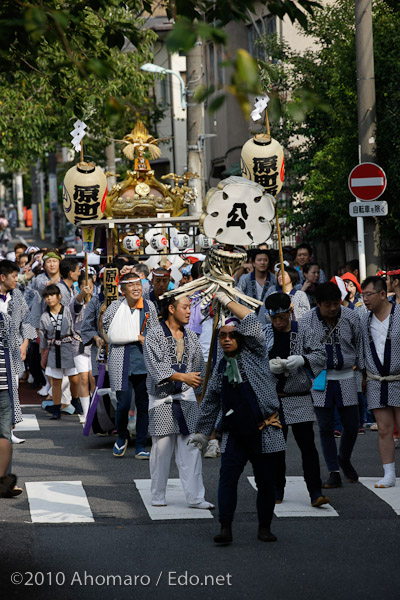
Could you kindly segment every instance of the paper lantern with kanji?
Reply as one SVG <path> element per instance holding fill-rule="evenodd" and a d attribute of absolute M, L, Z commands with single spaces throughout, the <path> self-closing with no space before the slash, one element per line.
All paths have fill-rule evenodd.
<path fill-rule="evenodd" d="M 258 134 L 246 142 L 242 148 L 241 157 L 241 164 L 242 176 L 257 183 L 263 187 L 265 191 L 275 197 L 282 188 L 284 177 L 284 154 L 282 146 L 276 140 L 265 134 Z"/>
<path fill-rule="evenodd" d="M 63 184 L 63 205 L 66 218 L 73 224 L 89 220 L 99 219 L 103 218 L 106 205 L 107 191 L 107 180 L 105 175 L 101 168 L 92 163 L 81 162 L 69 169 L 65 176 Z"/>

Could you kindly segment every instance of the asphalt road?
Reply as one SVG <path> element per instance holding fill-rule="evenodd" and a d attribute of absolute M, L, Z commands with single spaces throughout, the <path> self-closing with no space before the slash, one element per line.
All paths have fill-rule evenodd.
<path fill-rule="evenodd" d="M 266 544 L 257 540 L 256 494 L 246 479 L 252 469 L 247 468 L 240 482 L 238 507 L 234 527 L 234 543 L 227 547 L 215 547 L 211 539 L 219 529 L 217 519 L 152 521 L 133 482 L 135 478 L 149 479 L 148 462 L 135 460 L 133 444 L 122 459 L 112 457 L 113 437 L 84 436 L 76 416 L 67 416 L 54 424 L 40 408 L 25 408 L 24 412 L 38 415 L 40 430 L 20 434 L 28 442 L 14 447 L 14 470 L 22 487 L 27 481 L 82 480 L 94 518 L 94 523 L 78 524 L 44 524 L 32 522 L 26 493 L 16 498 L 0 500 L 0 599 L 5 600 L 23 598 L 66 600 L 81 598 L 88 600 L 163 599 L 274 600 L 380 600 L 398 597 L 400 586 L 400 519 L 391 507 L 362 485 L 345 483 L 343 488 L 330 491 L 330 498 L 340 517 L 324 518 L 274 518 L 272 530 L 278 537 L 278 543 Z M 377 450 L 377 434 L 368 431 L 364 437 L 359 435 L 354 454 L 354 465 L 362 476 L 382 476 Z M 217 504 L 219 459 L 204 459 L 203 467 L 207 499 Z M 300 454 L 290 434 L 286 474 L 302 475 Z M 398 477 L 400 473 L 400 451 L 396 451 Z M 178 477 L 173 463 L 170 477 Z M 327 477 L 326 467 L 322 465 L 322 476 Z"/>

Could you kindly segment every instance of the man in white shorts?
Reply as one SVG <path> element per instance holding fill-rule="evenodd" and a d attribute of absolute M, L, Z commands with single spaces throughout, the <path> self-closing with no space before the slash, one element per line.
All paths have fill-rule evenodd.
<path fill-rule="evenodd" d="M 387 289 L 385 280 L 376 276 L 365 278 L 361 285 L 363 299 L 366 307 L 370 312 L 361 317 L 361 328 L 365 359 L 365 376 L 367 403 L 368 409 L 372 410 L 378 426 L 378 447 L 384 470 L 384 477 L 374 485 L 378 488 L 387 488 L 396 485 L 393 433 L 395 425 L 400 429 L 400 305 L 389 302 L 387 298 Z"/>

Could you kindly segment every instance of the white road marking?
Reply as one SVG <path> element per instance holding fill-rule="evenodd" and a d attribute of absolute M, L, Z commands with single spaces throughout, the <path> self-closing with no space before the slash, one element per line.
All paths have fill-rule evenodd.
<path fill-rule="evenodd" d="M 31 431 L 39 431 L 40 429 L 36 416 L 31 414 L 23 414 L 22 417 L 23 417 L 23 421 L 15 425 L 14 432 Z"/>
<path fill-rule="evenodd" d="M 181 519 L 205 519 L 214 518 L 210 510 L 195 509 L 188 507 L 181 483 L 179 479 L 168 479 L 166 494 L 166 500 L 168 505 L 164 507 L 153 507 L 151 504 L 151 479 L 135 479 L 134 481 L 149 515 L 152 520 Z"/>
<path fill-rule="evenodd" d="M 48 481 L 44 482 L 26 482 L 25 486 L 28 496 L 32 522 L 37 523 L 89 523 L 94 521 L 87 497 L 81 481 Z"/>
<path fill-rule="evenodd" d="M 312 508 L 310 501 L 310 497 L 303 477 L 293 477 L 286 477 L 286 483 L 284 499 L 282 503 L 275 505 L 274 513 L 278 517 L 335 517 L 339 516 L 335 509 L 329 503 L 318 508 Z M 250 483 L 254 489 L 257 489 L 255 484 L 254 477 L 247 477 Z"/>
<path fill-rule="evenodd" d="M 379 477 L 360 477 L 359 480 L 362 484 L 378 496 L 382 500 L 391 506 L 397 515 L 400 515 L 400 478 L 396 478 L 396 486 L 388 488 L 375 488 L 374 485 L 382 478 L 378 476 Z"/>

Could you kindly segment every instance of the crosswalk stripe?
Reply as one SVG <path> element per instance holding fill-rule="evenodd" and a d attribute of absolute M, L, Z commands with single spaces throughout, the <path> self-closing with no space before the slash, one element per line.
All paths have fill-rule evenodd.
<path fill-rule="evenodd" d="M 195 509 L 188 507 L 180 479 L 168 479 L 166 494 L 168 505 L 164 507 L 155 507 L 151 505 L 151 479 L 134 479 L 134 482 L 139 492 L 143 502 L 149 515 L 152 520 L 181 519 L 206 519 L 213 518 L 211 511 L 207 510 Z"/>
<path fill-rule="evenodd" d="M 31 414 L 23 414 L 22 416 L 23 418 L 22 422 L 19 423 L 15 425 L 14 431 L 16 432 L 29 431 L 36 431 L 40 430 L 40 428 L 36 416 Z"/>
<path fill-rule="evenodd" d="M 284 501 L 280 504 L 275 505 L 274 513 L 278 517 L 338 517 L 339 515 L 329 503 L 318 508 L 313 508 L 310 503 L 310 497 L 303 477 L 292 476 L 286 478 L 286 483 Z M 256 488 L 254 477 L 247 477 L 250 483 L 255 490 Z"/>
<path fill-rule="evenodd" d="M 397 515 L 400 515 L 400 494 L 399 490 L 400 482 L 400 478 L 396 478 L 396 486 L 388 488 L 374 488 L 375 484 L 379 479 L 379 477 L 360 477 L 359 480 L 364 486 L 370 490 L 375 494 L 382 500 L 391 506 Z"/>
<path fill-rule="evenodd" d="M 25 483 L 30 508 L 32 523 L 84 523 L 95 522 L 90 508 L 86 494 L 81 481 L 47 481 L 45 482 L 27 482 Z"/>

